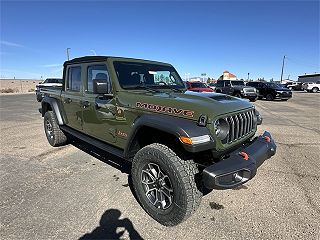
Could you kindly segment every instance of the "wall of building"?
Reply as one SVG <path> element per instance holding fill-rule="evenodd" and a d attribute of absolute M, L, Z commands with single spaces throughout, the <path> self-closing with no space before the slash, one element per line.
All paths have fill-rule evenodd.
<path fill-rule="evenodd" d="M 298 81 L 299 82 L 315 82 L 320 81 L 320 73 L 319 75 L 313 76 L 299 76 Z"/>

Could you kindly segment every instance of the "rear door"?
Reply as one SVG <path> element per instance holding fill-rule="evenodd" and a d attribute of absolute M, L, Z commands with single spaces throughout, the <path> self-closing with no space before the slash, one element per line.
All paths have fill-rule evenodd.
<path fill-rule="evenodd" d="M 82 112 L 82 70 L 81 65 L 69 65 L 66 70 L 66 80 L 63 93 L 62 91 L 62 101 L 67 119 L 67 124 L 68 126 L 77 130 L 82 130 L 83 121 Z"/>
<path fill-rule="evenodd" d="M 93 64 L 87 64 L 85 69 L 86 73 L 85 75 L 83 107 L 83 126 L 84 132 L 88 135 L 109 143 L 112 143 L 116 141 L 116 131 L 117 127 L 116 114 L 116 107 L 115 100 L 112 93 L 112 86 L 107 67 L 106 63 L 95 63 Z M 109 92 L 103 95 L 99 95 L 94 93 L 94 88 L 93 83 L 96 79 L 98 81 L 100 80 L 107 81 L 109 86 Z"/>
<path fill-rule="evenodd" d="M 222 93 L 223 92 L 224 82 L 222 81 L 217 81 L 216 88 L 216 92 L 221 92 Z"/>
<path fill-rule="evenodd" d="M 223 93 L 230 95 L 234 94 L 233 93 L 233 92 L 230 80 L 225 80 L 227 81 L 224 81 Z"/>

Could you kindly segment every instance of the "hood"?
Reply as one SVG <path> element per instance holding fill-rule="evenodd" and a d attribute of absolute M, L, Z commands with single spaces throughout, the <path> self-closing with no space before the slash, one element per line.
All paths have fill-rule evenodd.
<path fill-rule="evenodd" d="M 137 91 L 122 91 L 118 93 L 120 104 L 137 110 L 151 112 L 155 112 L 182 118 L 191 119 L 197 121 L 201 114 L 207 115 L 210 122 L 217 116 L 242 110 L 254 107 L 249 101 L 229 96 L 224 94 L 220 94 L 212 92 L 199 92 L 187 91 L 184 93 L 165 92 L 157 93 Z"/>
<path fill-rule="evenodd" d="M 291 90 L 287 88 L 282 88 L 278 87 L 280 88 L 274 88 L 274 90 L 279 91 L 287 91 L 291 92 Z"/>
<path fill-rule="evenodd" d="M 213 89 L 209 88 L 190 88 L 191 91 L 202 92 L 214 92 Z"/>
<path fill-rule="evenodd" d="M 248 86 L 247 86 L 236 85 L 232 87 L 237 90 L 250 89 L 256 89 L 254 87 Z"/>

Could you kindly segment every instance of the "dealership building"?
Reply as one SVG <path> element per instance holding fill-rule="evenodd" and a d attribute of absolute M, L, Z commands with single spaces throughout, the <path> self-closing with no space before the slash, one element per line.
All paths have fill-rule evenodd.
<path fill-rule="evenodd" d="M 318 81 L 320 81 L 320 74 L 318 73 L 316 74 L 307 74 L 299 76 L 298 77 L 298 82 L 314 82 L 314 83 Z"/>

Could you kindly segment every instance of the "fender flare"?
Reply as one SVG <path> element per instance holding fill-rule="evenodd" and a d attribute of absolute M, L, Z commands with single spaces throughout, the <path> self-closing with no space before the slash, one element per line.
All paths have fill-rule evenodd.
<path fill-rule="evenodd" d="M 42 100 L 41 102 L 42 112 L 41 110 L 42 116 L 43 118 L 46 111 L 45 106 L 46 103 L 50 105 L 52 110 L 55 114 L 59 125 L 64 125 L 65 123 L 64 119 L 60 111 L 59 105 L 57 99 L 56 99 L 49 97 L 45 96 Z"/>
<path fill-rule="evenodd" d="M 210 132 L 206 127 L 198 126 L 196 121 L 185 119 L 165 115 L 151 114 L 144 114 L 136 119 L 133 124 L 131 133 L 129 135 L 127 143 L 125 147 L 124 154 L 125 157 L 130 157 L 130 149 L 139 130 L 143 127 L 150 127 L 173 135 L 178 138 L 181 136 L 190 137 L 190 138 L 195 137 L 206 135 L 211 136 Z M 197 146 L 185 145 L 187 144 L 182 144 L 185 149 L 190 152 L 197 152 L 207 150 L 213 147 L 213 141 Z"/>

